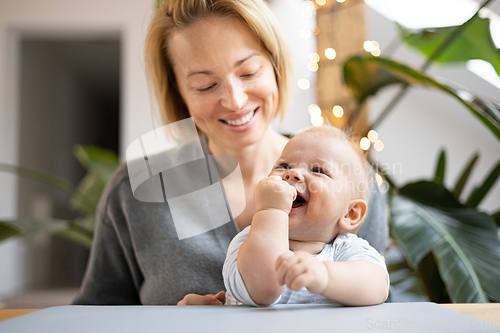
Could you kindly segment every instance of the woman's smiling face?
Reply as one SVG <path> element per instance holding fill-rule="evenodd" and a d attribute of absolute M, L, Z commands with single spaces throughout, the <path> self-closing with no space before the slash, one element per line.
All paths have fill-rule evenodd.
<path fill-rule="evenodd" d="M 276 112 L 278 103 L 278 91 L 274 69 L 266 50 L 245 24 L 238 17 L 225 17 L 213 16 L 204 18 L 173 34 L 168 46 L 179 91 L 189 110 L 197 126 L 215 143 L 221 146 L 237 148 L 257 142 L 269 128 Z"/>

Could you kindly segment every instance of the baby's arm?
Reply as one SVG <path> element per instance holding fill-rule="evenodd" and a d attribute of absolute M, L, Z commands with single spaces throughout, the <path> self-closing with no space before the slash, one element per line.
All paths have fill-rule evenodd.
<path fill-rule="evenodd" d="M 285 288 L 277 282 L 276 276 L 275 263 L 281 253 L 289 251 L 288 217 L 296 192 L 294 188 L 277 176 L 270 176 L 259 183 L 254 193 L 254 203 L 257 211 L 253 217 L 248 238 L 242 245 L 238 253 L 237 260 L 238 268 L 249 293 L 255 303 L 261 305 L 268 305 L 275 301 Z"/>
<path fill-rule="evenodd" d="M 388 283 L 386 271 L 379 265 L 366 260 L 358 260 L 334 262 L 330 261 L 322 262 L 313 257 L 310 253 L 298 251 L 294 253 L 285 253 L 279 257 L 276 263 L 276 269 L 278 276 L 278 282 L 287 286 L 291 289 L 297 291 L 304 287 L 314 294 L 319 294 L 336 302 L 344 305 L 353 306 L 358 306 L 379 304 L 385 301 L 388 295 Z"/>

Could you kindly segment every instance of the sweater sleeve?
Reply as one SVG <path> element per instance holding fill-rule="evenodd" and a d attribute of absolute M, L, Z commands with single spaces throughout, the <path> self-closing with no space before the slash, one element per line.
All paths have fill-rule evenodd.
<path fill-rule="evenodd" d="M 104 192 L 97 212 L 96 223 L 93 242 L 91 251 L 80 293 L 73 302 L 74 305 L 137 305 L 141 304 L 138 289 L 139 287 L 133 277 L 130 266 L 130 261 L 127 257 L 122 240 L 118 233 L 116 223 L 126 224 L 126 220 L 118 221 L 117 216 L 124 216 L 124 214 L 112 214 L 119 208 L 110 203 L 116 194 L 119 185 L 113 186 L 112 182 L 108 186 L 107 191 Z"/>
<path fill-rule="evenodd" d="M 386 199 L 379 189 L 373 171 L 372 173 L 372 194 L 368 206 L 368 210 L 364 221 L 360 229 L 357 234 L 359 237 L 367 241 L 374 248 L 381 253 L 389 236 L 388 215 L 388 207 Z"/>

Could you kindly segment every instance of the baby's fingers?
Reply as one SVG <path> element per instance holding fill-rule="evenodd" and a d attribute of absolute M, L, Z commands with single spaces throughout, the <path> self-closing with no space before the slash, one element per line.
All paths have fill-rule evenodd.
<path fill-rule="evenodd" d="M 277 275 L 278 283 L 282 285 L 285 284 L 284 278 L 287 271 L 290 267 L 298 263 L 298 258 L 296 258 L 292 252 L 286 252 L 279 256 L 276 262 L 275 268 L 277 273 Z"/>

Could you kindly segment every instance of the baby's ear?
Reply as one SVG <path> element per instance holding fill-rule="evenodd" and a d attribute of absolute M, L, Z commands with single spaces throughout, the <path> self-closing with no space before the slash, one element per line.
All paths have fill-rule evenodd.
<path fill-rule="evenodd" d="M 357 228 L 360 224 L 367 211 L 367 204 L 364 200 L 360 199 L 355 199 L 350 202 L 348 212 L 338 221 L 339 225 L 343 230 L 347 231 L 351 231 Z"/>

